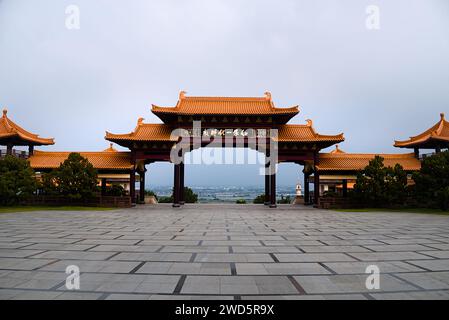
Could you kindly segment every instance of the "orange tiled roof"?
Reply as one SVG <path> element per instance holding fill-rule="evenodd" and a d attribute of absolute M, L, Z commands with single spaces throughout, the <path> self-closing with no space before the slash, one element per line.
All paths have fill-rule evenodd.
<path fill-rule="evenodd" d="M 376 155 L 376 154 L 364 154 L 340 153 L 319 153 L 319 164 L 317 167 L 319 171 L 355 171 L 364 169 Z M 421 164 L 419 160 L 415 158 L 414 153 L 409 153 L 407 154 L 377 154 L 378 155 L 384 158 L 384 165 L 393 167 L 397 163 L 403 166 L 404 169 L 408 171 L 413 171 L 421 169 Z"/>
<path fill-rule="evenodd" d="M 343 133 L 336 135 L 326 135 L 318 134 L 313 128 L 311 120 L 307 120 L 307 125 L 293 124 L 287 124 L 279 126 L 278 133 L 278 142 L 293 142 L 297 141 L 302 142 L 315 142 L 323 141 L 336 142 L 340 142 L 344 141 L 344 137 Z"/>
<path fill-rule="evenodd" d="M 96 169 L 123 170 L 127 170 L 132 168 L 130 152 L 107 152 L 78 152 L 84 157 L 88 159 Z M 37 169 L 51 169 L 59 167 L 60 164 L 66 160 L 71 152 L 54 152 L 34 151 L 34 154 L 28 159 L 32 168 Z"/>
<path fill-rule="evenodd" d="M 107 132 L 106 133 L 105 139 L 118 142 L 121 141 L 170 141 L 176 142 L 178 137 L 174 136 L 170 138 L 172 130 L 170 126 L 163 124 L 149 124 L 143 123 L 143 119 L 139 118 L 137 126 L 133 132 L 126 134 L 114 134 Z M 304 125 L 292 124 L 281 125 L 279 128 L 277 141 L 282 142 L 321 142 L 319 141 L 340 142 L 345 140 L 343 134 L 333 135 L 323 135 L 316 133 L 312 126 L 312 122 L 308 119 L 308 124 Z"/>
<path fill-rule="evenodd" d="M 185 92 L 181 91 L 178 102 L 175 107 L 163 107 L 155 105 L 152 105 L 152 112 L 156 114 L 159 113 L 166 113 L 186 115 L 206 114 L 233 115 L 247 115 L 251 114 L 255 115 L 292 114 L 296 115 L 299 111 L 297 106 L 286 108 L 279 108 L 275 107 L 269 92 L 266 92 L 264 97 L 189 97 L 185 96 Z"/>
<path fill-rule="evenodd" d="M 403 141 L 395 141 L 394 146 L 397 147 L 403 147 L 407 148 L 423 146 L 423 145 L 435 143 L 436 144 L 443 142 L 449 145 L 449 122 L 445 120 L 444 113 L 440 113 L 440 121 L 433 126 L 429 129 L 422 133 L 416 136 L 410 137 L 410 139 Z"/>
<path fill-rule="evenodd" d="M 0 119 L 0 139 L 13 139 L 11 140 L 19 141 L 24 145 L 30 144 L 35 145 L 50 145 L 54 144 L 54 139 L 49 139 L 41 138 L 37 135 L 29 132 L 19 126 L 10 119 L 8 118 L 6 109 L 3 110 L 3 115 Z"/>
<path fill-rule="evenodd" d="M 113 143 L 110 143 L 110 146 L 106 149 L 102 151 L 104 152 L 119 152 L 114 148 L 113 147 Z"/>
<path fill-rule="evenodd" d="M 338 143 L 335 147 L 336 148 L 328 153 L 333 154 L 344 154 L 347 152 L 345 152 L 339 148 L 339 147 Z"/>
<path fill-rule="evenodd" d="M 124 141 L 128 140 L 133 141 L 177 141 L 177 139 L 170 139 L 172 129 L 168 126 L 164 124 L 153 124 L 143 123 L 143 118 L 140 118 L 136 127 L 134 131 L 130 133 L 126 134 L 114 134 L 107 132 L 105 138 L 110 141 Z"/>

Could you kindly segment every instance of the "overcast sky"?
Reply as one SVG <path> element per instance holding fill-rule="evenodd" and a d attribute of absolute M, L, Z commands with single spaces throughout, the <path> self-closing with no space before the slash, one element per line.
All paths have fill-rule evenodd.
<path fill-rule="evenodd" d="M 175 105 L 180 90 L 186 90 L 189 95 L 260 96 L 271 90 L 276 106 L 283 107 L 299 104 L 301 112 L 290 123 L 305 123 L 305 119 L 313 119 L 315 128 L 322 134 L 345 133 L 346 141 L 340 147 L 348 152 L 404 152 L 392 146 L 394 139 L 405 139 L 438 122 L 440 112 L 449 113 L 449 1 L 445 0 L 314 0 L 307 1 L 289 0 L 277 1 L 255 0 L 134 0 L 130 1 L 120 0 L 0 0 L 0 104 L 8 108 L 10 117 L 27 129 L 46 137 L 54 137 L 57 143 L 45 150 L 103 150 L 109 143 L 103 139 L 105 132 L 122 133 L 133 131 L 138 117 L 144 117 L 146 122 L 160 122 L 150 111 L 151 104 Z M 263 184 L 257 166 L 188 166 L 186 173 L 187 185 L 206 185 Z M 167 164 L 153 164 L 148 167 L 150 185 L 171 185 L 173 168 Z M 294 185 L 299 178 L 301 166 L 284 164 L 280 166 L 278 184 Z M 80 30 L 66 29 L 67 5 L 77 5 L 80 10 Z M 368 5 L 379 6 L 380 30 L 371 30 L 366 27 Z"/>

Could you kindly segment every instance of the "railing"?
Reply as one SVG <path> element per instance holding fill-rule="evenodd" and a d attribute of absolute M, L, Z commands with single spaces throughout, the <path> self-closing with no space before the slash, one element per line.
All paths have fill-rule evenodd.
<path fill-rule="evenodd" d="M 28 152 L 26 151 L 19 150 L 13 149 L 12 151 L 12 155 L 18 158 L 25 159 L 27 159 L 29 156 Z M 7 154 L 7 149 L 0 149 L 0 158 L 4 158 Z"/>
<path fill-rule="evenodd" d="M 355 202 L 350 198 L 346 197 L 319 197 L 318 203 L 317 207 L 323 209 L 338 209 L 357 208 L 361 205 Z"/>
<path fill-rule="evenodd" d="M 435 152 L 430 152 L 432 153 L 420 154 L 419 156 L 419 160 L 423 160 L 428 157 L 432 156 L 436 154 Z"/>
<path fill-rule="evenodd" d="M 131 201 L 131 197 L 127 196 L 118 197 L 110 196 L 97 196 L 90 199 L 81 200 L 79 199 L 74 199 L 62 196 L 35 195 L 27 199 L 24 203 L 26 205 L 35 205 L 58 206 L 79 206 L 102 207 L 111 207 L 126 208 L 132 206 Z"/>

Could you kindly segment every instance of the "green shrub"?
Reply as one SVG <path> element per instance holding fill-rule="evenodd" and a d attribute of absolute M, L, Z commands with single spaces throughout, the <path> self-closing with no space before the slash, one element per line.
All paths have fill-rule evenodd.
<path fill-rule="evenodd" d="M 156 195 L 154 191 L 150 190 L 145 190 L 145 195 L 148 196 L 154 196 L 156 200 L 158 200 L 158 196 Z"/>
<path fill-rule="evenodd" d="M 198 194 L 194 193 L 192 189 L 188 187 L 185 187 L 184 190 L 184 199 L 186 203 L 197 203 L 198 201 Z"/>
<path fill-rule="evenodd" d="M 288 194 L 285 198 L 282 194 L 281 196 L 281 200 L 280 198 L 277 202 L 279 204 L 291 204 L 292 202 L 291 196 L 289 195 Z"/>
<path fill-rule="evenodd" d="M 379 156 L 375 156 L 364 169 L 357 174 L 357 180 L 354 186 L 354 190 L 350 193 L 353 198 L 360 203 L 366 206 L 373 207 L 377 207 L 400 206 L 404 205 L 407 195 L 407 175 L 402 166 L 397 164 L 393 167 L 385 167 L 383 163 L 383 158 Z"/>
<path fill-rule="evenodd" d="M 188 187 L 184 187 L 184 199 L 185 203 L 197 203 L 198 201 L 198 194 L 194 193 L 192 189 Z M 173 198 L 174 200 L 173 192 L 172 195 L 167 197 L 160 197 L 158 200 L 159 203 L 173 203 Z"/>
<path fill-rule="evenodd" d="M 125 195 L 126 193 L 125 189 L 120 185 L 114 184 L 110 185 L 112 186 L 106 188 L 106 192 L 105 195 L 107 196 L 111 196 L 120 197 Z"/>
<path fill-rule="evenodd" d="M 161 196 L 158 198 L 158 202 L 161 203 L 173 203 L 173 196 Z"/>
<path fill-rule="evenodd" d="M 31 196 L 37 190 L 37 184 L 34 171 L 30 166 L 28 161 L 9 155 L 7 155 L 4 159 L 0 159 L 0 205 L 13 205 L 17 204 Z"/>
<path fill-rule="evenodd" d="M 45 193 L 61 195 L 74 199 L 84 199 L 93 197 L 94 193 L 98 191 L 97 182 L 97 171 L 89 161 L 78 153 L 70 153 L 67 159 L 61 164 L 59 168 L 53 170 L 43 176 L 43 189 Z"/>
<path fill-rule="evenodd" d="M 236 199 L 236 204 L 246 204 L 246 200 L 244 199 L 238 199 L 237 201 Z"/>
<path fill-rule="evenodd" d="M 261 204 L 265 203 L 265 194 L 260 194 L 262 195 L 258 195 L 253 201 L 254 204 Z"/>
<path fill-rule="evenodd" d="M 443 210 L 449 210 L 449 151 L 445 151 L 425 158 L 422 163 L 420 171 L 413 174 L 413 179 L 415 182 L 414 191 L 414 195 L 419 202 L 419 203 L 428 207 L 439 208 Z"/>

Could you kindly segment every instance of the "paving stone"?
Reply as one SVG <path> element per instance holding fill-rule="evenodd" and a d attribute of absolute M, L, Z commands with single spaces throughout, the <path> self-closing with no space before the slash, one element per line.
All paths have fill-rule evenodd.
<path fill-rule="evenodd" d="M 400 260 L 410 260 L 429 259 L 429 257 L 415 252 L 369 252 L 365 253 L 350 253 L 351 256 L 363 261 L 379 261 Z"/>
<path fill-rule="evenodd" d="M 34 291 L 23 291 L 11 298 L 13 300 L 51 300 L 56 299 L 60 294 L 61 296 L 61 292 L 49 291 L 36 291 L 32 290 Z"/>
<path fill-rule="evenodd" d="M 368 299 L 446 299 L 449 288 L 449 219 L 445 216 L 386 212 L 366 213 L 344 213 L 299 206 L 281 206 L 273 211 L 259 205 L 207 204 L 196 205 L 187 204 L 180 209 L 173 209 L 169 204 L 154 206 L 137 206 L 133 208 L 108 211 L 69 212 L 49 211 L 0 215 L 0 299 L 234 299 L 236 295 L 244 299 Z M 365 289 L 366 265 L 377 264 L 381 272 L 381 290 Z M 66 267 L 73 264 L 81 268 L 80 291 L 70 291 L 65 288 Z"/>
<path fill-rule="evenodd" d="M 368 266 L 374 265 L 378 267 L 381 273 L 409 272 L 414 271 L 424 271 L 417 267 L 404 262 L 399 261 L 383 262 L 378 262 L 352 262 L 324 263 L 327 267 L 333 271 L 338 274 L 365 274 Z"/>
<path fill-rule="evenodd" d="M 407 281 L 424 289 L 449 289 L 449 272 L 427 272 L 423 273 L 405 273 L 397 274 L 396 276 Z"/>
<path fill-rule="evenodd" d="M 0 249 L 0 259 L 3 258 L 7 257 L 8 258 L 23 258 L 34 255 L 44 252 L 43 250 L 32 250 L 24 249 L 20 250 L 6 249 Z"/>
<path fill-rule="evenodd" d="M 48 251 L 46 252 L 34 255 L 32 258 L 44 258 L 48 259 L 75 260 L 105 260 L 117 253 L 111 252 L 95 252 L 73 251 Z"/>
<path fill-rule="evenodd" d="M 389 293 L 385 293 L 371 294 L 372 297 L 377 300 L 449 300 L 449 289 L 444 291 L 429 291 L 409 292 Z"/>
<path fill-rule="evenodd" d="M 32 270 L 46 265 L 55 261 L 57 260 L 52 259 L 35 259 L 15 258 L 1 258 L 0 261 L 0 269 L 25 270 Z"/>
<path fill-rule="evenodd" d="M 416 260 L 410 261 L 408 262 L 419 267 L 424 268 L 428 270 L 435 271 L 449 271 L 449 259 L 437 259 L 433 260 Z"/>
<path fill-rule="evenodd" d="M 374 251 L 383 252 L 388 251 L 386 252 L 393 251 L 420 251 L 424 250 L 429 249 L 428 247 L 418 244 L 404 244 L 402 245 L 366 245 L 365 247 Z"/>
<path fill-rule="evenodd" d="M 336 246 L 326 245 L 322 245 L 320 246 L 302 246 L 300 247 L 304 252 L 309 253 L 335 253 L 354 252 L 369 252 L 371 251 L 367 249 L 360 246 Z"/>
<path fill-rule="evenodd" d="M 441 259 L 449 259 L 449 250 L 445 250 L 437 251 L 433 250 L 435 251 L 423 251 L 417 252 L 424 255 L 433 257 Z"/>
<path fill-rule="evenodd" d="M 349 256 L 342 253 L 306 253 L 302 254 L 274 254 L 280 262 L 318 262 L 339 261 L 355 261 L 355 259 Z"/>
<path fill-rule="evenodd" d="M 216 254 L 204 253 L 200 253 L 196 256 L 195 261 L 202 262 L 273 262 L 273 259 L 267 254 L 236 254 L 238 253 L 232 254 L 231 253 L 225 254 Z"/>
<path fill-rule="evenodd" d="M 368 275 L 323 275 L 321 276 L 295 276 L 296 281 L 302 286 L 307 293 L 315 294 L 340 293 L 354 293 L 369 292 L 374 291 L 367 289 L 365 284 Z M 416 287 L 389 275 L 383 275 L 381 278 L 379 291 L 403 291 L 416 290 Z"/>
<path fill-rule="evenodd" d="M 90 245 L 89 244 L 90 248 L 88 251 L 100 252 L 145 252 L 143 253 L 155 252 L 161 248 L 161 246 L 153 246 L 131 245 L 100 245 L 94 246 Z"/>
<path fill-rule="evenodd" d="M 91 272 L 128 273 L 140 264 L 137 262 L 110 261 L 98 261 L 76 260 L 62 260 L 41 268 L 41 270 L 52 271 L 57 271 L 66 270 L 67 266 L 72 265 L 78 266 L 81 272 Z"/>
<path fill-rule="evenodd" d="M 130 253 L 121 253 L 111 258 L 111 260 L 126 261 L 173 261 L 171 262 L 177 261 L 181 261 L 186 262 L 190 260 L 193 254 L 187 253 L 138 253 L 132 252 Z"/>
<path fill-rule="evenodd" d="M 153 295 L 147 294 L 111 294 L 105 299 L 108 300 L 149 300 L 152 296 Z M 164 297 L 166 296 L 161 296 Z"/>
<path fill-rule="evenodd" d="M 73 291 L 69 292 L 65 292 L 55 297 L 55 300 L 97 300 L 101 298 L 103 294 L 97 293 L 92 293 L 80 292 Z"/>

